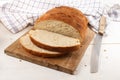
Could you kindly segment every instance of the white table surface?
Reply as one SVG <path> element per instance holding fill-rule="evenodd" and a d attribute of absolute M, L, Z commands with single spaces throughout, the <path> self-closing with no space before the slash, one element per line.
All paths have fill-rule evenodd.
<path fill-rule="evenodd" d="M 9 56 L 4 53 L 4 49 L 17 39 L 23 34 L 28 31 L 31 27 L 29 27 L 20 32 L 16 34 L 13 34 L 8 31 L 1 23 L 0 26 L 0 80 L 120 80 L 120 22 L 114 22 L 110 21 L 107 27 L 105 36 L 103 37 L 101 50 L 100 55 L 100 61 L 99 72 L 97 73 L 90 73 L 90 62 L 91 50 L 93 45 L 91 41 L 91 43 L 87 49 L 76 71 L 76 74 L 72 75 L 58 71 L 48 68 L 38 65 L 16 58 Z M 107 4 L 111 5 L 111 4 L 119 2 L 120 4 L 120 1 L 117 0 L 111 1 L 106 0 L 104 3 Z M 4 3 L 12 0 L 0 0 L 0 2 Z M 118 2 L 115 2 L 116 1 Z"/>

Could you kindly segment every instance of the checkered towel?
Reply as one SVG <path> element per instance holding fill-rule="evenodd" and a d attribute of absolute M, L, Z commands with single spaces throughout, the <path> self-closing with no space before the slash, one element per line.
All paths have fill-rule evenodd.
<path fill-rule="evenodd" d="M 48 10 L 54 7 L 63 6 L 61 5 L 73 7 L 78 9 L 82 11 L 87 17 L 89 21 L 89 22 L 93 27 L 93 28 L 97 30 L 98 28 L 99 20 L 102 14 L 103 10 L 102 6 L 101 5 L 100 0 L 13 0 L 13 2 L 8 3 L 4 4 L 1 8 L 0 6 L 0 19 L 7 29 L 13 33 L 16 33 L 22 30 L 28 26 L 28 24 L 29 24 L 33 25 L 34 21 L 42 14 L 46 12 Z"/>
<path fill-rule="evenodd" d="M 105 15 L 107 19 L 118 22 L 120 22 L 120 4 L 114 4 L 111 6 L 106 5 L 104 11 L 104 15 Z"/>

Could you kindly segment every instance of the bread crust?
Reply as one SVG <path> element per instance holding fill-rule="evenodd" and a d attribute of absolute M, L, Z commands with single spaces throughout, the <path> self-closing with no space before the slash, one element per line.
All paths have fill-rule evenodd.
<path fill-rule="evenodd" d="M 86 31 L 88 27 L 87 24 L 88 26 L 88 21 L 84 14 L 80 11 L 74 8 L 65 6 L 59 6 L 61 7 L 56 7 L 48 11 L 37 19 L 35 23 L 35 25 L 39 24 L 41 21 L 48 20 L 55 20 L 62 21 L 72 26 L 79 31 L 81 38 L 80 37 L 81 40 L 79 41 L 83 41 L 86 35 Z"/>

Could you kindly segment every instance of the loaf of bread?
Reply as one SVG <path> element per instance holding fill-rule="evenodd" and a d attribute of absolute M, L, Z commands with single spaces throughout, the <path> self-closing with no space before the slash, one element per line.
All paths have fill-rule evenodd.
<path fill-rule="evenodd" d="M 50 31 L 61 34 L 71 37 L 80 39 L 80 41 L 81 43 L 84 39 L 86 34 L 85 34 L 86 32 L 88 21 L 85 15 L 80 11 L 74 8 L 65 6 L 59 6 L 61 7 L 57 7 L 52 9 L 48 11 L 37 19 L 34 26 L 35 29 L 42 29 Z"/>
<path fill-rule="evenodd" d="M 85 15 L 80 11 L 74 8 L 65 6 L 59 6 L 61 7 L 56 7 L 48 11 L 37 19 L 34 24 L 34 30 L 29 31 L 29 33 L 21 38 L 20 37 L 20 42 L 24 49 L 25 49 L 30 53 L 34 55 L 46 57 L 57 57 L 62 55 L 66 55 L 64 54 L 69 53 L 75 50 L 77 50 L 79 49 L 81 44 L 84 40 L 85 39 L 88 22 L 88 21 Z"/>
<path fill-rule="evenodd" d="M 79 39 L 74 38 L 66 36 L 56 33 L 44 30 L 33 30 L 29 31 L 29 34 L 31 39 L 34 44 L 42 48 L 53 51 L 64 52 L 71 52 L 75 50 L 79 49 L 80 45 L 80 43 Z"/>
<path fill-rule="evenodd" d="M 25 50 L 31 54 L 38 56 L 45 57 L 55 57 L 65 55 L 65 53 L 55 52 L 56 51 L 51 51 L 41 48 L 38 47 L 34 44 L 33 43 L 30 38 L 28 34 L 25 35 L 20 38 L 20 43 Z"/>

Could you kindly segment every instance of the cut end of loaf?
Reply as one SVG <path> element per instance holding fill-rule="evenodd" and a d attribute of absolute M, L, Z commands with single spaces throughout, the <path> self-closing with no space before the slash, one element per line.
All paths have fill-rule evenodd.
<path fill-rule="evenodd" d="M 34 26 L 34 29 L 38 29 L 45 30 L 57 33 L 67 36 L 75 38 L 79 38 L 77 39 L 81 40 L 81 37 L 79 31 L 70 25 L 62 21 L 54 20 L 45 20 L 40 22 Z M 80 42 L 81 42 L 81 41 L 80 40 Z"/>

